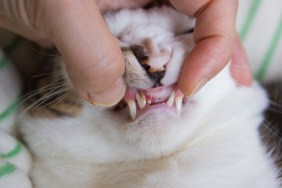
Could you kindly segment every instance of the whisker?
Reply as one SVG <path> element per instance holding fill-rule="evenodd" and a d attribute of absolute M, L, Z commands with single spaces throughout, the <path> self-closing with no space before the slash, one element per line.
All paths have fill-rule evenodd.
<path fill-rule="evenodd" d="M 59 93 L 63 93 L 66 89 L 62 87 L 57 88 L 59 89 L 55 89 L 53 90 L 48 92 L 38 100 L 39 103 L 37 105 L 38 107 L 34 107 L 37 109 L 39 107 L 44 103 L 48 100 L 55 96 L 61 94 Z"/>
<path fill-rule="evenodd" d="M 60 55 L 53 53 L 55 54 L 49 54 L 45 52 L 39 51 L 38 49 L 32 48 L 32 50 L 33 50 L 37 53 L 41 55 L 52 57 L 62 57 Z"/>
<path fill-rule="evenodd" d="M 32 108 L 38 108 L 36 106 L 40 105 L 42 101 L 42 100 L 46 100 L 41 98 L 37 100 L 30 105 L 26 108 L 24 109 L 20 115 L 23 115 L 24 114 Z M 53 90 L 49 92 L 47 93 L 52 93 L 53 91 Z"/>
<path fill-rule="evenodd" d="M 272 126 L 272 123 L 270 121 L 266 120 L 265 121 L 266 126 L 265 126 L 273 135 L 273 136 L 277 137 L 280 143 L 282 143 L 282 135 L 278 133 L 280 133 L 280 132 L 276 127 Z"/>
<path fill-rule="evenodd" d="M 58 72 L 53 72 L 42 74 L 36 75 L 32 77 L 34 78 L 38 78 L 39 77 L 52 75 L 60 73 L 60 71 L 56 71 Z"/>
<path fill-rule="evenodd" d="M 51 106 L 53 107 L 61 101 L 66 97 L 72 93 L 72 91 L 70 90 L 64 94 L 63 95 L 48 103 L 44 105 L 37 109 L 40 110 L 41 110 L 41 109 L 46 107 L 47 106 L 52 105 L 50 104 L 55 103 Z"/>
<path fill-rule="evenodd" d="M 42 92 L 43 91 L 47 91 L 58 87 L 62 85 L 63 81 L 61 82 L 55 82 L 48 85 L 35 90 L 29 92 L 22 96 L 20 97 L 22 98 L 20 104 L 24 103 L 25 102 L 31 98 L 32 97 Z"/>
<path fill-rule="evenodd" d="M 21 100 L 20 105 L 21 105 L 26 101 L 30 99 L 32 97 L 40 93 L 44 90 L 49 92 L 46 93 L 41 98 L 37 100 L 26 108 L 21 114 L 22 115 L 26 113 L 26 112 L 32 108 L 39 108 L 35 106 L 39 106 L 40 105 L 50 98 L 58 93 L 58 91 L 56 92 L 53 91 L 59 90 L 60 92 L 60 88 L 63 88 L 65 85 L 63 81 L 64 80 L 57 80 L 55 82 L 41 88 L 39 88 L 35 93 L 33 90 L 32 94 L 24 98 L 24 100 Z M 61 93 L 63 90 L 63 89 L 61 89 Z M 45 89 L 42 89 L 43 88 Z M 49 91 L 48 90 L 51 90 Z"/>
<path fill-rule="evenodd" d="M 60 89 L 54 92 L 49 92 L 46 97 L 45 94 L 40 100 L 41 102 L 36 106 L 39 106 L 35 108 L 38 110 L 40 110 L 45 107 L 51 104 L 52 104 L 53 101 L 47 103 L 47 104 L 44 104 L 45 103 L 48 99 L 52 99 L 52 97 L 60 94 L 67 91 L 69 89 L 63 88 Z M 41 106 L 43 103 L 44 105 L 42 106 Z"/>
<path fill-rule="evenodd" d="M 273 112 L 281 114 L 282 112 L 282 105 L 279 103 L 274 101 L 270 101 L 270 105 L 269 109 L 272 113 Z"/>

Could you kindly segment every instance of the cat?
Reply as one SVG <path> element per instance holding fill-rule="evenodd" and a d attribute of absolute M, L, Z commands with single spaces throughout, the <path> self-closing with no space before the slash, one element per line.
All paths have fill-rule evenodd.
<path fill-rule="evenodd" d="M 268 104 L 267 95 L 260 85 L 256 82 L 250 87 L 237 86 L 230 74 L 228 65 L 200 91 L 192 96 L 186 97 L 179 89 L 177 85 L 177 79 L 185 58 L 193 47 L 192 31 L 195 23 L 193 19 L 183 15 L 171 8 L 163 6 L 149 9 L 122 10 L 117 12 L 110 12 L 104 15 L 111 31 L 119 40 L 125 59 L 126 72 L 124 77 L 127 89 L 124 99 L 116 106 L 112 108 L 103 108 L 94 106 L 80 99 L 73 90 L 61 58 L 56 59 L 48 69 L 60 74 L 53 74 L 47 79 L 39 79 L 35 87 L 46 86 L 31 98 L 18 119 L 17 125 L 24 141 L 33 155 L 33 165 L 31 177 L 34 187 L 39 188 L 64 188 L 81 187 L 85 188 L 102 187 L 152 187 L 157 188 L 170 187 L 177 188 L 186 187 L 247 188 L 251 187 L 262 188 L 276 188 L 280 186 L 277 169 L 272 158 L 261 141 L 258 129 L 263 120 L 263 113 Z"/>

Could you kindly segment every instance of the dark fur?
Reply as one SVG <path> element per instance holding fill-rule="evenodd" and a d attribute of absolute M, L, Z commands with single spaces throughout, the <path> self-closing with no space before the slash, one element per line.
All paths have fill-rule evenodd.
<path fill-rule="evenodd" d="M 260 128 L 260 132 L 262 139 L 263 142 L 266 146 L 267 150 L 271 153 L 271 155 L 274 160 L 277 167 L 279 171 L 279 178 L 282 179 L 282 81 L 278 82 L 276 82 L 265 86 L 268 92 L 271 101 L 270 105 L 265 114 L 265 120 Z"/>

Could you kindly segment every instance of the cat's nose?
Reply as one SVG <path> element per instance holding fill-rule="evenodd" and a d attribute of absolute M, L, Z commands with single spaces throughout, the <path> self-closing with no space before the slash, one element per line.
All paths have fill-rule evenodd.
<path fill-rule="evenodd" d="M 159 86 L 162 86 L 161 81 L 165 74 L 165 71 L 161 71 L 151 72 L 147 71 L 147 72 L 149 76 L 153 81 L 154 85 L 153 84 L 153 88 L 155 88 Z"/>
<path fill-rule="evenodd" d="M 171 53 L 172 55 L 171 49 L 162 47 L 159 47 L 155 40 L 151 39 L 146 39 L 143 44 L 145 44 L 143 46 L 137 45 L 135 45 L 131 46 L 131 49 L 137 59 L 142 67 L 146 70 L 147 73 L 150 78 L 154 83 L 153 87 L 155 87 L 162 86 L 161 81 L 165 74 L 166 69 L 166 65 L 170 62 L 171 58 Z"/>
<path fill-rule="evenodd" d="M 164 70 L 156 71 L 153 72 L 149 70 L 151 70 L 151 67 L 149 65 L 145 64 L 141 64 L 141 65 L 146 71 L 146 72 L 151 79 L 152 79 L 154 83 L 153 88 L 160 86 L 162 86 L 161 81 L 165 74 L 165 68 Z"/>

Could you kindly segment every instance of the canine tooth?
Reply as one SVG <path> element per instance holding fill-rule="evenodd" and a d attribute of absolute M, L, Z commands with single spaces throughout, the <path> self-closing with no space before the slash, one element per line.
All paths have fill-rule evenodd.
<path fill-rule="evenodd" d="M 166 106 L 172 107 L 175 99 L 175 92 L 173 91 L 170 96 L 166 104 L 168 105 Z"/>
<path fill-rule="evenodd" d="M 144 93 L 141 93 L 141 97 L 139 93 L 136 93 L 136 98 L 139 108 L 142 109 L 146 106 L 146 99 Z"/>
<path fill-rule="evenodd" d="M 175 99 L 176 109 L 178 114 L 180 115 L 182 110 L 182 105 L 183 97 L 178 97 Z"/>
<path fill-rule="evenodd" d="M 145 92 L 141 92 L 141 98 L 144 105 L 146 106 L 146 97 L 144 93 Z"/>
<path fill-rule="evenodd" d="M 141 96 L 138 94 L 140 93 L 136 93 L 136 100 L 138 104 L 138 105 L 140 109 L 142 105 Z"/>
<path fill-rule="evenodd" d="M 151 104 L 152 102 L 151 98 L 150 100 L 149 98 L 147 101 L 148 104 Z"/>
<path fill-rule="evenodd" d="M 130 115 L 133 120 L 135 120 L 136 116 L 136 102 L 132 100 L 128 100 L 130 101 L 127 101 L 128 107 L 129 107 Z"/>

